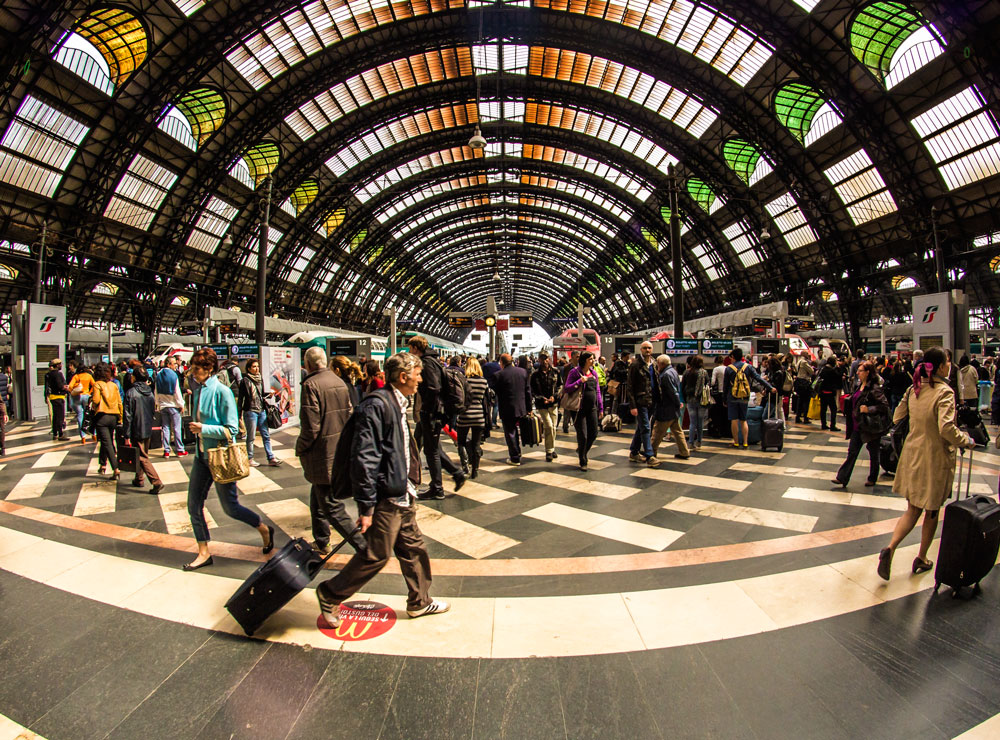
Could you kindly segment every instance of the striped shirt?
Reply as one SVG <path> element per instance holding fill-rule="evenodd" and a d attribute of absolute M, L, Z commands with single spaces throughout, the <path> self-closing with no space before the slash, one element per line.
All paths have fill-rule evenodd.
<path fill-rule="evenodd" d="M 469 396 L 467 408 L 458 418 L 457 427 L 484 427 L 486 423 L 483 407 L 483 398 L 488 387 L 487 381 L 481 376 L 467 377 Z"/>

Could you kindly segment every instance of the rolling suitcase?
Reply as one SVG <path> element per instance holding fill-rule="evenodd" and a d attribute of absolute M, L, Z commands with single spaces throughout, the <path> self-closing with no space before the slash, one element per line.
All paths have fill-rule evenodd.
<path fill-rule="evenodd" d="M 522 446 L 534 446 L 539 444 L 543 437 L 542 423 L 540 417 L 534 413 L 530 413 L 518 421 Z"/>
<path fill-rule="evenodd" d="M 761 422 L 760 443 L 762 450 L 775 449 L 782 452 L 784 437 L 784 421 L 777 418 L 777 408 L 769 399 L 767 408 L 771 413 L 770 417 L 765 410 L 764 417 Z"/>
<path fill-rule="evenodd" d="M 120 469 L 134 471 L 136 467 L 136 448 L 131 446 L 127 446 L 124 435 L 116 430 L 115 435 L 115 445 L 117 454 L 118 468 Z"/>
<path fill-rule="evenodd" d="M 284 606 L 310 583 L 325 562 L 342 548 L 348 542 L 347 537 L 326 556 L 322 556 L 301 537 L 290 541 L 271 558 L 257 569 L 237 590 L 226 603 L 225 607 L 240 625 L 248 636 L 253 634 L 265 620 Z"/>
<path fill-rule="evenodd" d="M 748 406 L 747 413 L 748 437 L 745 441 L 747 445 L 754 445 L 759 444 L 761 440 L 763 413 L 763 406 Z"/>
<path fill-rule="evenodd" d="M 192 415 L 183 415 L 181 421 L 183 445 L 186 447 L 193 446 L 197 443 L 197 436 L 190 432 L 189 425 L 193 420 Z"/>
<path fill-rule="evenodd" d="M 973 585 L 973 596 L 981 591 L 979 583 L 990 571 L 995 564 L 1000 546 L 1000 505 L 993 498 L 981 495 L 968 496 L 972 471 L 972 456 L 971 451 L 966 479 L 966 496 L 953 501 L 945 507 L 938 558 L 935 570 L 935 594 L 943 583 L 953 588 L 953 597 L 958 596 L 963 587 Z M 960 458 L 957 488 L 960 492 L 965 455 L 963 451 Z"/>
<path fill-rule="evenodd" d="M 600 423 L 602 431 L 609 433 L 616 433 L 620 431 L 622 422 L 619 416 L 614 413 L 609 413 L 604 415 Z"/>
<path fill-rule="evenodd" d="M 969 434 L 978 445 L 988 447 L 989 441 L 989 435 L 978 411 L 970 406 L 958 406 L 957 413 L 958 426 L 964 431 Z"/>

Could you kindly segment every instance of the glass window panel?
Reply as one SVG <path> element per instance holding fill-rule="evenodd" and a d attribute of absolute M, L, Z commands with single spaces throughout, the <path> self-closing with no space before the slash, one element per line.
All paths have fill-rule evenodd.
<path fill-rule="evenodd" d="M 25 96 L 0 142 L 0 160 L 3 164 L 0 179 L 4 182 L 51 197 L 55 192 L 78 146 L 88 132 L 89 128 L 32 96 Z"/>

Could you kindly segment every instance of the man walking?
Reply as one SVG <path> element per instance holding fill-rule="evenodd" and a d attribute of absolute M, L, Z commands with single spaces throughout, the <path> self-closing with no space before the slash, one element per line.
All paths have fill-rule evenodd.
<path fill-rule="evenodd" d="M 795 395 L 796 405 L 795 409 L 796 415 L 796 423 L 812 424 L 808 416 L 809 403 L 812 397 L 812 383 L 814 371 L 806 356 L 800 356 L 796 364 L 796 377 L 793 388 Z"/>
<path fill-rule="evenodd" d="M 132 371 L 133 383 L 126 392 L 123 407 L 124 436 L 128 445 L 135 449 L 134 478 L 131 485 L 140 488 L 144 487 L 144 475 L 148 477 L 152 485 L 151 494 L 156 495 L 162 491 L 164 485 L 148 456 L 155 407 L 155 403 L 148 376 L 144 368 L 138 367 Z"/>
<path fill-rule="evenodd" d="M 487 381 L 489 389 L 495 394 L 496 391 L 494 381 L 495 376 L 501 369 L 500 363 L 493 359 L 482 363 L 483 376 Z M 498 419 L 498 407 L 496 403 L 488 404 L 491 421 L 490 427 L 496 427 Z"/>
<path fill-rule="evenodd" d="M 630 448 L 629 461 L 639 462 L 641 451 L 648 466 L 655 467 L 661 463 L 655 456 L 651 440 L 651 430 L 650 426 L 651 414 L 654 404 L 654 396 L 653 385 L 655 372 L 651 365 L 652 351 L 652 344 L 647 341 L 640 344 L 640 356 L 635 357 L 629 366 L 628 377 L 628 389 L 631 400 L 631 414 L 636 420 L 636 428 Z"/>
<path fill-rule="evenodd" d="M 408 343 L 410 352 L 420 358 L 422 363 L 422 378 L 418 391 L 420 398 L 419 422 L 422 442 L 430 479 L 429 486 L 426 492 L 419 495 L 420 499 L 444 499 L 445 495 L 442 482 L 442 467 L 453 477 L 456 492 L 465 484 L 466 477 L 461 470 L 440 447 L 440 437 L 445 421 L 444 407 L 442 397 L 447 380 L 437 351 L 430 347 L 428 340 L 421 336 L 413 336 Z"/>
<path fill-rule="evenodd" d="M 164 457 L 169 457 L 172 445 L 178 457 L 188 455 L 184 447 L 182 432 L 182 418 L 184 403 L 182 388 L 177 370 L 179 362 L 175 356 L 167 357 L 164 367 L 157 372 L 155 378 L 155 386 L 156 390 L 155 399 L 160 411 L 161 429 L 161 440 Z"/>
<path fill-rule="evenodd" d="M 65 417 L 67 390 L 66 380 L 62 372 L 62 361 L 58 357 L 49 362 L 49 369 L 44 378 L 44 395 L 49 404 L 51 411 L 51 433 L 53 440 L 65 441 L 69 439 L 65 434 Z"/>
<path fill-rule="evenodd" d="M 536 408 L 542 420 L 546 453 L 546 461 L 550 462 L 558 457 L 555 448 L 555 444 L 557 417 L 557 399 L 561 388 L 558 373 L 552 366 L 548 353 L 543 352 L 539 355 L 540 365 L 530 376 L 530 387 Z"/>
<path fill-rule="evenodd" d="M 652 436 L 651 444 L 654 456 L 658 455 L 658 449 L 661 442 L 669 433 L 675 441 L 678 451 L 674 456 L 679 459 L 689 459 L 690 453 L 681 424 L 680 378 L 668 355 L 661 355 L 656 359 L 657 379 L 659 390 L 658 398 L 654 410 L 655 421 Z"/>
<path fill-rule="evenodd" d="M 304 364 L 307 374 L 301 386 L 300 431 L 295 447 L 295 453 L 300 459 L 304 476 L 311 485 L 310 496 L 310 512 L 314 548 L 325 555 L 329 551 L 331 527 L 350 541 L 358 552 L 367 546 L 364 537 L 356 531 L 342 501 L 334 497 L 331 485 L 331 474 L 338 440 L 352 412 L 350 394 L 344 381 L 328 368 L 326 353 L 320 347 L 312 347 L 305 352 Z"/>
<path fill-rule="evenodd" d="M 518 426 L 518 420 L 526 416 L 531 406 L 531 394 L 527 373 L 524 369 L 513 366 L 510 354 L 505 353 L 500 356 L 501 371 L 494 377 L 500 419 L 503 429 L 508 450 L 507 464 L 514 466 L 520 465 L 521 451 Z"/>
<path fill-rule="evenodd" d="M 412 618 L 446 612 L 451 607 L 447 602 L 434 600 L 428 595 L 431 582 L 430 559 L 417 524 L 415 508 L 416 486 L 420 478 L 420 464 L 407 422 L 407 408 L 421 381 L 421 358 L 415 353 L 399 353 L 389 358 L 384 369 L 387 387 L 371 392 L 358 407 L 357 425 L 351 449 L 351 479 L 359 513 L 358 525 L 368 546 L 357 552 L 338 575 L 318 585 L 316 592 L 323 621 L 334 630 L 340 625 L 339 605 L 362 588 L 386 565 L 391 555 L 395 554 L 408 589 L 407 614 Z"/>
<path fill-rule="evenodd" d="M 741 348 L 737 347 L 732 350 L 733 363 L 726 369 L 725 382 L 725 392 L 733 442 L 733 447 L 740 447 L 740 433 L 742 433 L 742 448 L 748 448 L 748 432 L 747 413 L 751 383 L 765 388 L 767 393 L 776 394 L 776 389 L 761 377 L 755 368 L 743 359 L 743 353 Z"/>

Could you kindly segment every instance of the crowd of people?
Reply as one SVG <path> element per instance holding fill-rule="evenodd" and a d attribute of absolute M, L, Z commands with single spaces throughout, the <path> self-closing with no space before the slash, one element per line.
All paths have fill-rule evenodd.
<path fill-rule="evenodd" d="M 406 352 L 389 357 L 383 370 L 374 359 L 360 363 L 310 347 L 304 355 L 298 439 L 294 448 L 310 490 L 313 548 L 328 554 L 333 530 L 355 547 L 355 555 L 343 570 L 316 590 L 324 620 L 332 627 L 339 625 L 339 604 L 358 591 L 395 555 L 408 587 L 407 612 L 414 617 L 448 611 L 448 603 L 430 598 L 430 561 L 416 522 L 414 501 L 445 498 L 443 474 L 450 476 L 456 492 L 479 474 L 484 442 L 496 428 L 502 431 L 509 466 L 521 465 L 525 446 L 543 445 L 546 463 L 558 459 L 557 432 L 574 426 L 578 468 L 588 470 L 588 457 L 600 431 L 620 431 L 622 423 L 634 423 L 628 461 L 657 468 L 661 443 L 674 442 L 678 459 L 685 459 L 701 448 L 706 435 L 730 436 L 734 448 L 747 449 L 749 407 L 766 405 L 774 417 L 809 425 L 817 416 L 824 430 L 840 431 L 840 417 L 850 446 L 833 483 L 846 487 L 863 446 L 869 453 L 868 487 L 878 482 L 880 442 L 891 424 L 910 423 L 893 489 L 907 498 L 908 508 L 879 559 L 878 574 L 888 579 L 893 552 L 924 514 L 921 547 L 912 567 L 915 573 L 930 569 L 927 552 L 954 475 L 955 449 L 976 445 L 955 421 L 956 408 L 979 402 L 979 380 L 995 380 L 992 357 L 981 364 L 965 356 L 954 366 L 949 352 L 936 347 L 909 360 L 831 356 L 817 362 L 803 356 L 763 355 L 747 360 L 739 348 L 713 358 L 711 370 L 700 355 L 676 364 L 669 355 L 653 356 L 653 343 L 643 341 L 635 357 L 626 351 L 607 358 L 579 350 L 564 358 L 501 355 L 495 358 L 453 356 L 444 360 L 423 336 L 413 336 Z M 264 555 L 275 547 L 275 530 L 239 501 L 238 481 L 218 482 L 206 461 L 210 450 L 242 438 L 251 466 L 259 433 L 268 465 L 278 466 L 269 435 L 268 404 L 274 394 L 253 358 L 241 369 L 232 360 L 221 364 L 211 348 L 201 348 L 184 368 L 171 356 L 156 369 L 135 360 L 119 365 L 70 363 L 66 375 L 56 358 L 44 380 L 54 440 L 66 441 L 66 411 L 75 414 L 81 444 L 88 435 L 99 440 L 99 474 L 120 478 L 121 445 L 134 449 L 133 486 L 142 487 L 147 477 L 155 495 L 164 487 L 148 455 L 157 417 L 163 457 L 195 455 L 188 488 L 188 511 L 199 552 L 183 569 L 194 570 L 213 565 L 204 505 L 213 483 L 225 514 L 259 531 Z M 441 446 L 444 433 L 455 441 L 457 462 Z M 355 498 L 359 519 L 350 517 L 344 501 Z M 10 389 L 0 373 L 0 405 Z M 421 488 L 421 452 L 427 469 L 427 485 Z"/>

